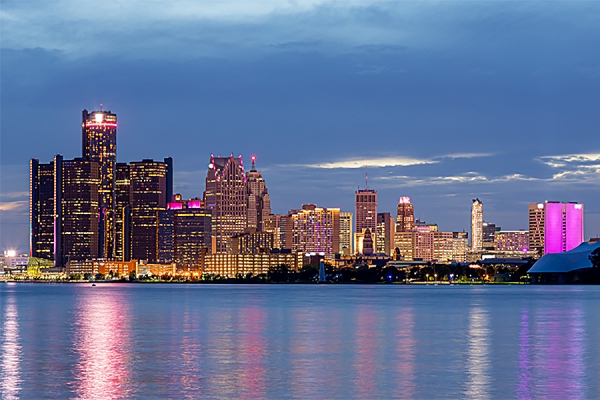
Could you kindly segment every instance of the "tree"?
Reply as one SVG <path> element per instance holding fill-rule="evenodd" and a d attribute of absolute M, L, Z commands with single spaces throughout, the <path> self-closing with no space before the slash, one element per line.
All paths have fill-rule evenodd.
<path fill-rule="evenodd" d="M 594 268 L 600 268 L 600 246 L 590 253 L 589 258 Z"/>
<path fill-rule="evenodd" d="M 136 275 L 136 271 L 132 270 L 129 275 L 129 280 L 131 281 L 135 281 L 137 276 Z"/>

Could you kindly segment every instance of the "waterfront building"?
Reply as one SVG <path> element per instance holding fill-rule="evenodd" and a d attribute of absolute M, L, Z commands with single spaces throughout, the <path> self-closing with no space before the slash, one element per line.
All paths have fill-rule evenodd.
<path fill-rule="evenodd" d="M 339 253 L 348 256 L 353 254 L 353 250 L 352 229 L 353 221 L 352 223 L 353 216 L 352 212 L 340 212 L 340 248 Z"/>
<path fill-rule="evenodd" d="M 468 237 L 466 232 L 440 232 L 431 227 L 427 229 L 423 226 L 421 229 L 411 232 L 395 232 L 395 260 L 411 261 L 414 260 L 448 262 L 452 261 L 461 262 L 466 261 L 466 256 L 468 245 Z"/>
<path fill-rule="evenodd" d="M 53 162 L 45 164 L 40 164 L 38 159 L 30 159 L 30 202 L 29 206 L 30 214 L 30 256 L 50 260 L 54 260 L 54 194 L 55 190 L 54 181 L 54 167 Z"/>
<path fill-rule="evenodd" d="M 414 207 L 411 201 L 409 196 L 403 196 L 399 198 L 397 211 L 396 226 L 396 232 L 413 232 L 415 224 L 414 211 Z"/>
<path fill-rule="evenodd" d="M 375 235 L 376 242 L 375 249 L 375 253 L 382 254 L 391 255 L 394 247 L 394 231 L 395 233 L 394 219 L 388 211 L 383 213 L 377 213 L 377 223 Z"/>
<path fill-rule="evenodd" d="M 544 254 L 565 252 L 575 248 L 584 241 L 584 226 L 583 222 L 584 212 L 584 205 L 576 202 L 563 203 L 552 201 L 544 201 L 546 202 L 529 204 L 528 208 L 529 214 L 529 240 L 531 250 L 537 251 L 540 256 Z"/>
<path fill-rule="evenodd" d="M 248 229 L 245 233 L 233 236 L 231 239 L 230 249 L 232 254 L 254 254 L 269 253 L 274 247 L 274 234 L 270 232 L 259 232 L 254 229 Z"/>
<path fill-rule="evenodd" d="M 100 206 L 99 202 L 100 174 L 98 162 L 79 158 L 65 161 L 61 155 L 56 155 L 53 162 L 54 173 L 54 258 L 56 267 L 62 267 L 70 260 L 77 261 L 96 258 L 100 255 L 99 250 L 99 224 Z"/>
<path fill-rule="evenodd" d="M 269 273 L 269 268 L 278 266 L 285 265 L 292 271 L 297 271 L 303 266 L 303 253 L 299 252 L 280 252 L 278 253 L 246 254 L 238 254 L 216 253 L 207 255 L 205 261 L 203 272 L 205 273 L 218 275 L 232 278 L 240 275 L 245 276 L 249 274 L 256 275 Z"/>
<path fill-rule="evenodd" d="M 356 220 L 355 223 L 355 232 L 363 232 L 364 229 L 368 229 L 374 234 L 376 230 L 377 220 L 377 194 L 376 190 L 366 189 L 355 191 Z"/>
<path fill-rule="evenodd" d="M 471 251 L 476 252 L 481 251 L 483 247 L 483 214 L 482 203 L 478 198 L 472 200 L 471 219 Z"/>
<path fill-rule="evenodd" d="M 168 196 L 172 197 L 172 189 L 167 186 L 167 176 L 172 174 L 172 160 L 168 158 L 162 162 L 149 159 L 130 163 L 130 235 L 130 255 L 128 259 L 146 260 L 154 263 L 158 258 L 158 212 L 166 209 Z"/>
<path fill-rule="evenodd" d="M 289 214 L 290 220 L 288 224 L 289 236 L 291 243 L 291 251 L 296 252 L 309 253 L 313 252 L 318 253 L 324 253 L 327 259 L 333 259 L 333 255 L 339 252 L 339 218 L 340 212 L 339 208 L 322 208 L 318 207 L 314 204 L 304 204 L 301 210 L 292 210 Z"/>
<path fill-rule="evenodd" d="M 512 252 L 527 252 L 529 249 L 529 232 L 524 230 L 514 231 L 505 231 L 497 230 L 494 237 L 495 245 L 495 251 Z"/>
<path fill-rule="evenodd" d="M 82 157 L 86 160 L 97 162 L 99 170 L 100 184 L 99 191 L 100 223 L 99 232 L 100 236 L 99 251 L 103 258 L 113 258 L 115 254 L 115 247 L 114 249 L 116 231 L 115 224 L 115 215 L 116 201 L 115 196 L 117 136 L 117 116 L 109 111 L 94 111 L 90 113 L 84 109 L 82 113 Z"/>
<path fill-rule="evenodd" d="M 136 272 L 138 263 L 137 260 L 127 261 L 108 260 L 100 259 L 94 259 L 92 260 L 84 260 L 76 261 L 72 260 L 66 263 L 66 275 L 79 274 L 82 276 L 86 274 L 96 275 L 97 274 L 101 274 L 108 276 L 112 272 L 113 276 L 127 276 L 132 272 Z"/>
<path fill-rule="evenodd" d="M 251 170 L 246 173 L 247 205 L 247 228 L 251 229 L 255 229 L 260 232 L 264 230 L 264 221 L 271 213 L 270 200 L 270 196 L 261 172 L 257 172 L 255 165 L 256 158 L 253 154 L 251 158 L 252 164 Z"/>
<path fill-rule="evenodd" d="M 241 155 L 236 159 L 233 154 L 227 158 L 211 156 L 206 179 L 206 189 L 204 197 L 206 203 L 206 207 L 212 210 L 212 223 L 213 235 L 216 239 L 216 252 L 228 252 L 229 238 L 244 232 L 247 225 L 247 198 L 246 179 Z"/>
<path fill-rule="evenodd" d="M 468 237 L 468 232 L 453 232 L 453 252 L 452 261 L 459 262 L 467 262 L 467 254 L 469 250 Z"/>

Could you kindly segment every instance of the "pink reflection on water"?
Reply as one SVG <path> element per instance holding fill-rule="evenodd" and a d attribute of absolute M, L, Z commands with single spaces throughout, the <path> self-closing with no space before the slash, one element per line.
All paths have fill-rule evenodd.
<path fill-rule="evenodd" d="M 242 368 L 240 372 L 241 376 L 242 398 L 265 398 L 265 371 L 263 359 L 265 355 L 264 327 L 265 323 L 265 311 L 257 307 L 253 307 L 245 310 L 241 319 L 241 325 L 243 333 L 240 338 L 240 343 L 241 347 L 240 351 Z"/>
<path fill-rule="evenodd" d="M 547 331 L 547 340 L 540 351 L 545 355 L 545 359 L 540 363 L 543 370 L 542 375 L 544 377 L 543 388 L 547 396 L 556 396 L 573 399 L 578 398 L 585 398 L 585 389 L 583 381 L 585 370 L 583 360 L 585 330 L 582 311 L 577 308 L 571 308 L 568 315 L 562 310 L 552 309 L 547 317 L 546 327 Z"/>
<path fill-rule="evenodd" d="M 78 359 L 74 372 L 75 380 L 73 390 L 79 397 L 89 399 L 122 398 L 127 396 L 131 393 L 130 376 L 130 352 L 133 345 L 130 339 L 128 323 L 128 299 L 123 299 L 120 292 L 111 289 L 110 285 L 102 285 L 84 292 L 78 299 L 73 346 Z"/>
<path fill-rule="evenodd" d="M 376 360 L 378 327 L 374 309 L 359 308 L 357 320 L 357 329 L 354 347 L 356 356 L 353 365 L 355 373 L 354 392 L 358 398 L 371 398 L 375 395 L 376 389 L 375 381 L 377 372 L 376 370 L 377 364 Z"/>
<path fill-rule="evenodd" d="M 413 312 L 412 308 L 404 308 L 399 311 L 396 320 L 397 325 L 396 332 L 396 351 L 398 359 L 396 371 L 397 371 L 397 381 L 400 386 L 398 396 L 405 398 L 414 398 L 416 386 L 415 379 L 415 355 L 416 341 L 414 337 L 414 329 L 415 325 Z"/>
<path fill-rule="evenodd" d="M 3 310 L 2 337 L 2 346 L 0 386 L 1 399 L 18 399 L 22 383 L 20 366 L 22 357 L 22 350 L 19 337 L 19 330 L 18 311 L 15 302 L 14 293 L 7 300 Z"/>
<path fill-rule="evenodd" d="M 202 387 L 201 382 L 203 376 L 200 370 L 198 361 L 202 354 L 202 348 L 194 338 L 199 328 L 198 319 L 189 311 L 185 311 L 183 315 L 183 335 L 181 345 L 181 357 L 179 361 L 181 365 L 181 375 L 179 383 L 185 398 L 194 399 L 202 396 Z M 173 315 L 173 325 L 175 326 L 179 323 Z"/>

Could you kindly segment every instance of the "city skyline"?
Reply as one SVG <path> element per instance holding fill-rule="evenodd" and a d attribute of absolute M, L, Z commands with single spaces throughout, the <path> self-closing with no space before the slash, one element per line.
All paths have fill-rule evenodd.
<path fill-rule="evenodd" d="M 186 15 L 171 12 L 160 3 L 141 12 L 133 5 L 104 4 L 104 13 L 92 16 L 82 12 L 78 2 L 65 1 L 59 6 L 43 3 L 35 11 L 22 2 L 4 2 L 2 12 L 2 138 L 0 170 L 0 247 L 26 250 L 28 225 L 27 160 L 34 157 L 46 163 L 59 153 L 70 159 L 80 155 L 76 138 L 81 108 L 97 108 L 100 103 L 119 114 L 118 162 L 173 156 L 176 191 L 188 198 L 201 196 L 207 154 L 231 154 L 256 155 L 259 168 L 268 181 L 274 213 L 284 213 L 306 202 L 353 211 L 353 193 L 363 182 L 365 164 L 369 165 L 369 186 L 378 191 L 378 210 L 394 213 L 398 196 L 411 196 L 417 218 L 438 223 L 444 231 L 469 231 L 469 201 L 479 197 L 485 205 L 485 218 L 510 231 L 527 227 L 527 204 L 549 200 L 586 204 L 585 238 L 600 234 L 600 206 L 597 200 L 600 181 L 600 146 L 595 143 L 600 120 L 596 110 L 600 97 L 598 5 L 591 3 L 470 3 L 440 2 L 436 8 L 406 1 L 398 4 L 309 2 L 269 2 L 237 8 L 222 2 L 211 7 L 179 2 Z M 106 27 L 118 23 L 122 30 L 106 35 Z M 159 20 L 164 29 L 160 35 L 151 31 Z"/>

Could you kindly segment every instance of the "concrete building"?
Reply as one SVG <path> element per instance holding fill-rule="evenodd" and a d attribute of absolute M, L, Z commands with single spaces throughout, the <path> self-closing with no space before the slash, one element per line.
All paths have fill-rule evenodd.
<path fill-rule="evenodd" d="M 207 255 L 203 272 L 206 273 L 219 275 L 223 277 L 235 277 L 239 275 L 245 276 L 249 274 L 255 275 L 268 273 L 269 268 L 281 265 L 286 265 L 293 271 L 297 271 L 302 267 L 303 255 L 301 252 L 289 252 L 287 253 L 253 254 L 235 254 L 217 253 Z"/>
<path fill-rule="evenodd" d="M 270 232 L 258 232 L 254 229 L 248 229 L 248 231 L 242 234 L 232 237 L 230 246 L 231 254 L 260 254 L 269 253 L 275 248 L 274 243 L 274 234 Z"/>
<path fill-rule="evenodd" d="M 540 256 L 544 254 L 565 252 L 575 248 L 581 244 L 584 240 L 584 205 L 575 202 L 563 203 L 551 201 L 547 201 L 542 203 L 529 204 L 528 208 L 529 214 L 529 240 L 531 250 L 537 251 Z"/>
<path fill-rule="evenodd" d="M 411 232 L 414 230 L 415 222 L 414 211 L 414 207 L 411 201 L 409 196 L 403 196 L 399 198 L 397 211 L 396 226 L 396 232 Z"/>
<path fill-rule="evenodd" d="M 376 230 L 377 220 L 377 194 L 376 190 L 366 189 L 355 191 L 355 203 L 356 209 L 355 232 L 363 232 L 364 229 L 369 229 L 373 234 Z"/>
<path fill-rule="evenodd" d="M 527 252 L 529 249 L 529 232 L 524 230 L 516 231 L 502 231 L 500 230 L 495 233 L 494 242 L 495 240 L 495 250 L 499 251 L 512 252 Z"/>
<path fill-rule="evenodd" d="M 482 203 L 478 198 L 472 200 L 471 219 L 471 251 L 476 252 L 481 251 L 483 247 L 483 214 Z"/>
<path fill-rule="evenodd" d="M 54 194 L 55 190 L 54 173 L 54 163 L 40 164 L 38 159 L 30 159 L 30 202 L 29 206 L 30 214 L 30 256 L 50 260 L 54 260 Z"/>

